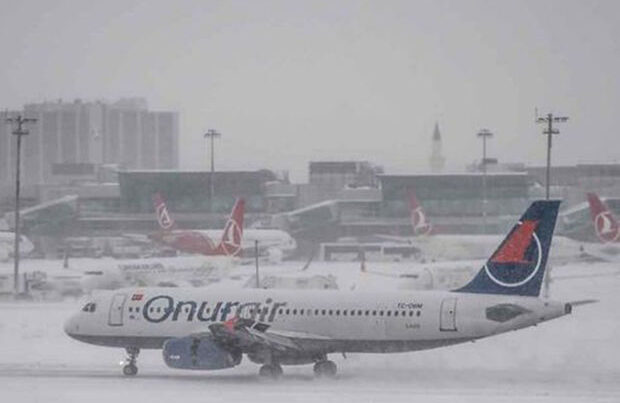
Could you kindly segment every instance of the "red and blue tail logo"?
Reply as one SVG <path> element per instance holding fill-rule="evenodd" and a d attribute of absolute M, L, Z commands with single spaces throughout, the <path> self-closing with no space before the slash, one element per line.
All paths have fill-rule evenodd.
<path fill-rule="evenodd" d="M 472 281 L 462 288 L 455 291 L 461 292 L 534 296 L 539 295 L 559 207 L 559 201 L 537 201 L 532 204 Z"/>

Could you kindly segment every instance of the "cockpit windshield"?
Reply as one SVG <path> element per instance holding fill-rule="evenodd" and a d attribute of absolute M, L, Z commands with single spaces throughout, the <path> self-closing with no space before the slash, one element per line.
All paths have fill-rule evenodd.
<path fill-rule="evenodd" d="M 87 303 L 82 309 L 82 311 L 91 313 L 96 311 L 96 304 L 92 302 L 89 303 Z"/>

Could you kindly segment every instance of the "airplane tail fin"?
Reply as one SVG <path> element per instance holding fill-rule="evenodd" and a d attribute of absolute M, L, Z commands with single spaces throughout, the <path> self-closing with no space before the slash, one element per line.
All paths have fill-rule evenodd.
<path fill-rule="evenodd" d="M 409 204 L 410 216 L 411 222 L 413 229 L 415 235 L 430 235 L 432 232 L 432 225 L 427 219 L 425 213 L 416 196 L 414 191 L 410 189 L 408 192 L 409 198 Z"/>
<path fill-rule="evenodd" d="M 529 207 L 479 272 L 467 285 L 454 291 L 466 293 L 498 294 L 526 296 L 538 296 L 540 292 L 558 212 L 560 201 L 535 201 Z"/>
<path fill-rule="evenodd" d="M 616 218 L 606 204 L 594 193 L 587 193 L 587 197 L 590 209 L 591 216 L 596 234 L 600 241 L 604 243 L 613 242 L 619 238 L 620 232 L 620 226 Z"/>
<path fill-rule="evenodd" d="M 153 201 L 155 209 L 157 220 L 159 225 L 162 230 L 170 230 L 174 229 L 176 225 L 169 213 L 165 202 L 161 194 L 158 192 L 153 195 Z"/>
<path fill-rule="evenodd" d="M 218 250 L 223 254 L 230 256 L 239 256 L 242 248 L 243 228 L 245 204 L 244 199 L 237 199 L 234 205 L 230 216 L 225 226 L 220 244 L 218 246 Z"/>

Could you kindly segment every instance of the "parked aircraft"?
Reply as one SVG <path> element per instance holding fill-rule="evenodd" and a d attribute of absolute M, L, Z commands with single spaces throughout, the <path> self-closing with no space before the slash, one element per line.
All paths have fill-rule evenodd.
<path fill-rule="evenodd" d="M 413 191 L 409 191 L 409 199 L 410 217 L 413 230 L 415 236 L 411 237 L 383 236 L 384 238 L 394 241 L 405 242 L 414 246 L 420 250 L 423 258 L 427 261 L 444 261 L 485 259 L 502 239 L 502 235 L 497 234 L 443 234 L 431 223 Z M 560 236 L 555 236 L 553 240 L 554 247 L 552 250 L 550 258 L 553 263 L 563 263 L 580 259 L 583 254 L 582 243 Z"/>
<path fill-rule="evenodd" d="M 244 354 L 253 362 L 261 364 L 260 376 L 276 378 L 282 374 L 282 365 L 313 364 L 316 376 L 335 376 L 337 364 L 327 359 L 330 353 L 390 353 L 430 349 L 467 342 L 530 326 L 569 314 L 573 308 L 571 304 L 538 298 L 545 270 L 560 201 L 537 201 L 531 205 L 477 274 L 468 284 L 452 291 L 371 292 L 253 290 L 209 290 L 182 288 L 133 288 L 101 293 L 65 322 L 65 332 L 76 340 L 97 345 L 125 348 L 129 356 L 123 370 L 124 375 L 135 375 L 138 369 L 136 364 L 139 351 L 145 348 L 162 349 L 164 361 L 169 367 L 181 369 L 212 370 L 234 367 L 240 363 Z"/>
<path fill-rule="evenodd" d="M 296 242 L 289 234 L 281 230 L 269 229 L 243 229 L 245 203 L 243 199 L 238 199 L 225 226 L 224 230 L 180 230 L 171 216 L 161 195 L 158 193 L 153 196 L 157 218 L 161 231 L 151 235 L 152 239 L 184 252 L 211 255 L 241 256 L 243 252 L 254 251 L 256 241 L 258 241 L 259 254 L 268 256 L 273 261 L 279 261 L 285 256 L 289 256 L 296 248 Z M 215 246 L 214 239 L 221 239 L 219 244 Z"/>
<path fill-rule="evenodd" d="M 179 256 L 175 257 L 164 257 L 141 259 L 98 259 L 89 261 L 87 265 L 73 262 L 71 267 L 77 267 L 83 274 L 82 283 L 85 291 L 104 289 L 115 289 L 130 286 L 163 286 L 168 287 L 191 286 L 202 286 L 218 281 L 228 273 L 235 264 L 234 259 L 228 256 Z"/>

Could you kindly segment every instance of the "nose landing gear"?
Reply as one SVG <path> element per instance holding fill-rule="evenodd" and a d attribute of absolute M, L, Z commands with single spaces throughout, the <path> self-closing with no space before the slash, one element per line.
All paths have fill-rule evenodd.
<path fill-rule="evenodd" d="M 137 357 L 140 351 L 138 348 L 132 347 L 127 347 L 126 350 L 128 356 L 126 360 L 126 365 L 123 366 L 123 374 L 126 376 L 134 376 L 138 373 L 137 362 Z"/>

